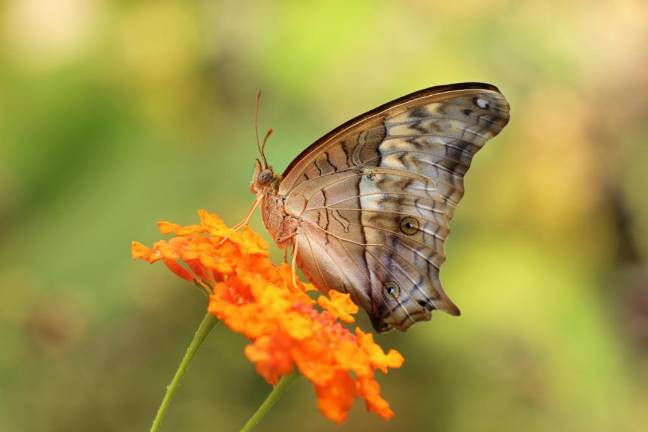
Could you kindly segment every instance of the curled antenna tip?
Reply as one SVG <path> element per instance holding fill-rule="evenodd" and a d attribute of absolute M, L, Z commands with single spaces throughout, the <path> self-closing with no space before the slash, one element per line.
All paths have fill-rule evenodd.
<path fill-rule="evenodd" d="M 261 156 L 265 163 L 265 157 L 264 150 L 267 142 L 269 138 L 273 132 L 273 129 L 268 129 L 264 138 L 261 146 L 260 149 Z"/>

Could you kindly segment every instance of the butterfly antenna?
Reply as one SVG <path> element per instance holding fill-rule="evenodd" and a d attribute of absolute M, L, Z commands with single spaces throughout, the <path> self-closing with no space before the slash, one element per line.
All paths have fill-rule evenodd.
<path fill-rule="evenodd" d="M 267 162 L 263 150 L 266 142 L 271 132 L 271 130 L 267 133 L 262 145 L 259 138 L 259 118 L 260 104 L 261 92 L 262 91 L 258 90 L 256 96 L 255 124 L 255 132 L 257 145 L 261 160 L 262 167 L 263 169 L 267 168 Z"/>
<path fill-rule="evenodd" d="M 264 152 L 266 144 L 269 138 L 272 134 L 273 133 L 273 129 L 268 129 L 261 145 L 260 151 L 264 162 L 266 165 L 267 167 L 267 165 Z"/>

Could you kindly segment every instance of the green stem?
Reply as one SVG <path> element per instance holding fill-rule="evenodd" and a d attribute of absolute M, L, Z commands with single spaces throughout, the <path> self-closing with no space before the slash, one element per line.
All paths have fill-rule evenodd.
<path fill-rule="evenodd" d="M 167 387 L 164 397 L 156 414 L 155 418 L 151 427 L 150 432 L 157 432 L 159 429 L 173 397 L 189 365 L 200 347 L 211 330 L 218 321 L 213 315 L 207 313 L 203 319 L 195 333 L 193 338 L 178 368 L 175 373 L 171 382 Z"/>
<path fill-rule="evenodd" d="M 254 414 L 249 419 L 240 431 L 241 432 L 249 432 L 256 426 L 270 410 L 273 406 L 281 397 L 285 391 L 295 379 L 297 375 L 296 371 L 284 376 L 280 380 Z"/>

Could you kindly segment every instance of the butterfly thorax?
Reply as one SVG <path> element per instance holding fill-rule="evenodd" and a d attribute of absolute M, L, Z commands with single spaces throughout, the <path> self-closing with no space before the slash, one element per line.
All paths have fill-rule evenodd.
<path fill-rule="evenodd" d="M 250 187 L 251 191 L 256 194 L 261 200 L 261 208 L 262 218 L 265 226 L 275 242 L 280 248 L 284 248 L 292 244 L 292 239 L 297 229 L 298 220 L 288 215 L 285 210 L 284 203 L 284 198 L 278 194 L 279 185 L 282 179 L 281 175 L 274 173 L 271 167 L 267 167 L 263 168 L 260 164 L 257 164 Z"/>

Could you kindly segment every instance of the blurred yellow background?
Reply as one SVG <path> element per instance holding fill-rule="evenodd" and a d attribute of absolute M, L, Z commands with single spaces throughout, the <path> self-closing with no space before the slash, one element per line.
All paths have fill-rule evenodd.
<path fill-rule="evenodd" d="M 467 193 L 454 218 L 441 280 L 464 314 L 456 319 L 440 313 L 406 332 L 377 337 L 382 346 L 398 348 L 407 359 L 403 368 L 379 379 L 397 417 L 386 424 L 357 404 L 348 422 L 338 428 L 318 414 L 311 386 L 301 379 L 261 424 L 258 430 L 361 431 L 644 431 L 648 422 L 648 148 L 648 3 L 642 0 L 590 1 L 264 1 L 202 1 L 13 0 L 0 5 L 0 431 L 147 430 L 164 389 L 205 309 L 204 297 L 161 267 L 131 262 L 129 247 L 133 238 L 149 244 L 158 238 L 154 222 L 160 218 L 193 224 L 199 207 L 221 214 L 231 225 L 241 219 L 254 197 L 247 191 L 256 152 L 254 137 L 255 91 L 262 89 L 261 126 L 275 128 L 266 153 L 279 173 L 306 145 L 347 119 L 406 93 L 437 84 L 480 80 L 497 85 L 511 103 L 511 124 L 476 157 L 466 181 Z M 236 431 L 270 390 L 241 352 L 246 340 L 218 326 L 207 340 L 169 412 L 164 430 Z M 252 226 L 262 231 L 258 214 Z"/>

